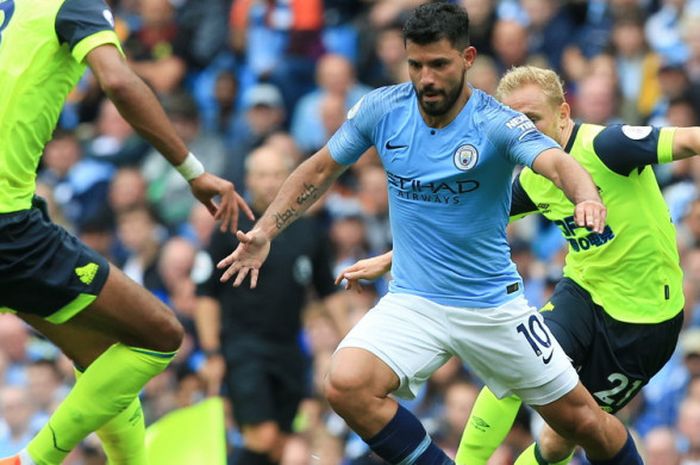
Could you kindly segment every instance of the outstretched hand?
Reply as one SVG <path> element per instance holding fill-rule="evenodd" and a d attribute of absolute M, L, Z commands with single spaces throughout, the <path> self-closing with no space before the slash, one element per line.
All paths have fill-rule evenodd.
<path fill-rule="evenodd" d="M 217 221 L 221 222 L 220 228 L 222 232 L 230 231 L 232 232 L 236 231 L 238 222 L 239 209 L 243 210 L 247 217 L 254 221 L 254 216 L 252 211 L 241 196 L 236 192 L 233 183 L 206 172 L 190 181 L 190 187 L 193 194 L 202 204 L 204 204 Z M 213 200 L 217 196 L 221 197 L 218 206 Z"/>
<path fill-rule="evenodd" d="M 593 200 L 586 200 L 576 204 L 575 209 L 574 216 L 576 224 L 581 227 L 586 227 L 600 234 L 604 231 L 607 212 L 606 207 L 600 202 Z"/>
<path fill-rule="evenodd" d="M 219 280 L 225 282 L 235 275 L 236 276 L 232 286 L 237 287 L 241 285 L 246 277 L 250 274 L 250 289 L 256 288 L 260 268 L 269 254 L 270 246 L 270 239 L 259 230 L 254 229 L 246 233 L 239 231 L 236 232 L 236 236 L 240 243 L 232 253 L 217 264 L 217 269 L 222 269 L 227 268 Z"/>
<path fill-rule="evenodd" d="M 340 285 L 343 279 L 347 280 L 345 287 L 346 290 L 354 290 L 361 294 L 362 288 L 359 283 L 359 279 L 374 280 L 388 272 L 391 266 L 391 254 L 382 255 L 361 260 L 350 266 L 342 270 L 335 279 L 335 284 Z"/>

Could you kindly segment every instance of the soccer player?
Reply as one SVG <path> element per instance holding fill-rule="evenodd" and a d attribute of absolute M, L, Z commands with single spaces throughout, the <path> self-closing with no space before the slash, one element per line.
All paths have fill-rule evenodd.
<path fill-rule="evenodd" d="M 579 373 L 582 383 L 592 394 L 603 410 L 614 414 L 626 405 L 668 360 L 674 350 L 682 326 L 684 298 L 674 227 L 650 165 L 689 157 L 700 153 L 700 128 L 659 128 L 618 125 L 608 127 L 576 123 L 571 119 L 560 79 L 553 71 L 532 67 L 520 67 L 510 70 L 501 81 L 496 92 L 500 100 L 528 116 L 542 132 L 560 143 L 591 175 L 608 207 L 607 225 L 601 235 L 576 226 L 570 214 L 571 204 L 550 181 L 526 168 L 514 179 L 510 216 L 515 219 L 538 211 L 557 224 L 569 243 L 563 279 L 557 285 L 551 299 L 541 310 L 545 321 Z M 466 427 L 457 456 L 458 464 L 483 465 L 508 433 L 521 402 L 516 396 L 499 400 L 485 387 L 478 398 Z M 537 444 L 531 446 L 515 461 L 520 465 L 568 464 L 575 445 L 545 426 Z M 347 287 L 355 287 L 358 279 L 371 279 L 385 273 L 392 266 L 390 253 L 362 261 L 342 271 L 337 280 L 349 279 Z"/>
<path fill-rule="evenodd" d="M 0 311 L 13 312 L 54 341 L 84 372 L 62 404 L 58 407 L 45 426 L 18 456 L 0 460 L 1 465 L 59 465 L 77 443 L 96 429 L 102 438 L 111 464 L 144 465 L 143 417 L 137 395 L 145 383 L 166 368 L 181 343 L 183 328 L 164 304 L 48 218 L 40 200 L 34 196 L 35 174 L 44 145 L 51 137 L 65 98 L 89 65 L 103 90 L 127 120 L 168 159 L 189 182 L 193 193 L 221 223 L 222 228 L 235 230 L 239 207 L 253 215 L 230 183 L 208 173 L 178 137 L 152 92 L 127 66 L 113 28 L 113 16 L 104 2 L 95 0 L 5 0 L 0 3 L 0 215 Z M 221 196 L 218 206 L 212 199 Z"/>
<path fill-rule="evenodd" d="M 234 286 L 240 285 L 249 274 L 254 287 L 273 238 L 301 214 L 372 144 L 376 147 L 388 177 L 391 224 L 394 242 L 394 277 L 388 294 L 349 332 L 334 355 L 324 392 L 331 405 L 380 457 L 393 464 L 448 464 L 450 460 L 432 441 L 416 418 L 389 396 L 390 392 L 410 398 L 426 379 L 453 355 L 463 358 L 500 397 L 515 394 L 536 408 L 566 439 L 583 444 L 592 463 L 641 464 L 641 460 L 624 426 L 614 417 L 598 409 L 592 397 L 579 382 L 575 371 L 536 310 L 528 306 L 522 294 L 522 282 L 510 258 L 506 237 L 511 177 L 515 164 L 528 165 L 563 189 L 572 204 L 569 211 L 575 224 L 603 234 L 606 211 L 588 174 L 552 140 L 541 134 L 529 119 L 466 84 L 466 73 L 477 53 L 468 43 L 468 16 L 460 6 L 439 2 L 420 6 L 408 17 L 404 32 L 411 82 L 377 89 L 366 96 L 348 112 L 348 119 L 327 144 L 292 173 L 269 208 L 250 232 L 236 232 L 241 244 L 217 266 L 226 269 L 221 278 L 224 282 L 235 275 Z"/>

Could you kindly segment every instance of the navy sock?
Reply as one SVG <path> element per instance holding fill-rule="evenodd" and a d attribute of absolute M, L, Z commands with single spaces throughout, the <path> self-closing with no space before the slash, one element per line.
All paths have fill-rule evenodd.
<path fill-rule="evenodd" d="M 627 441 L 620 451 L 612 458 L 605 460 L 593 460 L 589 457 L 587 457 L 592 465 L 643 465 L 643 462 L 638 452 L 631 435 L 628 433 Z"/>
<path fill-rule="evenodd" d="M 366 441 L 372 450 L 384 460 L 393 465 L 446 465 L 455 463 L 440 449 L 436 446 L 419 421 L 415 416 L 399 404 L 396 415 L 392 419 L 378 434 Z"/>

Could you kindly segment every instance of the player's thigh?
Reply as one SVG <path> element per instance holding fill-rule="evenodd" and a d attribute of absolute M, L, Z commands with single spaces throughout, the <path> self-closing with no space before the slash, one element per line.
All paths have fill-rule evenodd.
<path fill-rule="evenodd" d="M 467 363 L 499 398 L 513 394 L 521 398 L 525 403 L 539 405 L 549 403 L 561 397 L 574 388 L 579 381 L 576 373 L 562 349 L 545 324 L 542 317 L 533 307 L 529 306 L 523 296 L 518 297 L 496 308 L 451 308 L 448 313 L 449 327 L 455 353 Z"/>
<path fill-rule="evenodd" d="M 591 345 L 589 358 L 580 369 L 579 375 L 584 386 L 592 393 L 594 398 L 603 410 L 614 413 L 624 407 L 649 381 L 666 363 L 674 352 L 683 323 L 683 312 L 681 311 L 673 318 L 664 322 L 653 324 L 637 324 L 621 322 L 613 319 L 598 306 L 596 314 L 596 332 L 595 343 Z"/>
<path fill-rule="evenodd" d="M 577 370 L 585 364 L 589 356 L 591 347 L 595 342 L 597 335 L 595 316 L 595 305 L 589 293 L 573 281 L 564 277 L 557 285 L 549 301 L 539 310 L 547 326 Z"/>
<path fill-rule="evenodd" d="M 53 343 L 81 369 L 85 369 L 98 357 L 112 345 L 117 342 L 114 338 L 107 336 L 102 333 L 82 327 L 78 327 L 70 321 L 59 325 L 50 323 L 44 319 L 30 314 L 19 313 L 16 315 L 41 333 Z"/>
<path fill-rule="evenodd" d="M 453 355 L 449 350 L 448 331 L 442 309 L 439 305 L 422 298 L 406 294 L 388 293 L 353 328 L 340 343 L 333 357 L 330 374 L 331 378 L 343 377 L 347 382 L 370 386 L 379 396 L 392 391 L 400 397 L 414 398 L 423 383 Z"/>
<path fill-rule="evenodd" d="M 183 329 L 168 309 L 150 293 L 132 281 L 98 254 L 61 227 L 51 222 L 42 206 L 42 200 L 37 198 L 33 209 L 0 215 L 0 309 L 43 318 L 51 323 L 60 324 L 70 321 L 75 328 L 85 328 L 128 344 L 156 350 L 175 350 L 179 345 Z"/>
<path fill-rule="evenodd" d="M 150 292 L 132 280 L 111 264 L 109 276 L 96 300 L 85 310 L 76 315 L 72 320 L 77 326 L 89 328 L 110 336 L 125 344 L 166 352 L 177 350 L 181 342 L 184 330 L 170 309 Z"/>

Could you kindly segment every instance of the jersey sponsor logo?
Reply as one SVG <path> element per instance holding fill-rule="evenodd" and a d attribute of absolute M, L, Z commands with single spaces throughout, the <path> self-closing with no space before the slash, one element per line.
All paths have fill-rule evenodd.
<path fill-rule="evenodd" d="M 15 4 L 14 0 L 0 0 L 0 44 L 2 40 L 2 33 L 7 27 L 14 13 L 15 8 Z"/>
<path fill-rule="evenodd" d="M 537 206 L 538 210 L 543 214 L 549 213 L 550 211 L 550 204 L 548 203 L 538 203 Z"/>
<path fill-rule="evenodd" d="M 93 262 L 91 262 L 83 266 L 75 268 L 75 272 L 81 282 L 87 285 L 91 284 L 93 281 L 100 266 Z"/>
<path fill-rule="evenodd" d="M 473 168 L 477 164 L 478 160 L 478 152 L 474 145 L 466 144 L 459 147 L 454 154 L 453 159 L 456 168 L 462 171 L 467 171 Z"/>
<path fill-rule="evenodd" d="M 104 18 L 105 18 L 112 28 L 114 28 L 115 24 L 114 18 L 112 12 L 108 9 L 104 9 L 102 13 Z"/>
<path fill-rule="evenodd" d="M 387 177 L 389 185 L 394 188 L 397 196 L 403 199 L 434 203 L 449 204 L 457 205 L 461 203 L 461 195 L 477 190 L 480 185 L 479 181 L 471 179 L 461 179 L 445 181 L 428 182 L 424 182 L 419 179 L 403 177 L 387 171 Z"/>
<path fill-rule="evenodd" d="M 576 229 L 583 228 L 575 223 L 573 215 L 553 222 L 559 227 L 573 251 L 577 252 L 589 250 L 592 247 L 600 247 L 616 237 L 609 225 L 605 226 L 603 233 L 592 232 L 582 237 L 576 237 Z"/>
<path fill-rule="evenodd" d="M 537 130 L 533 122 L 525 115 L 521 114 L 512 118 L 506 123 L 506 127 L 510 129 L 518 129 L 522 132 L 518 138 L 519 141 L 523 138 L 529 133 Z"/>
<path fill-rule="evenodd" d="M 623 134 L 630 139 L 635 140 L 639 140 L 643 139 L 648 136 L 652 132 L 653 128 L 650 126 L 637 126 L 623 125 L 621 129 Z"/>
<path fill-rule="evenodd" d="M 358 112 L 360 108 L 365 97 L 364 96 L 348 111 L 347 115 L 347 119 L 349 120 L 354 118 Z"/>

